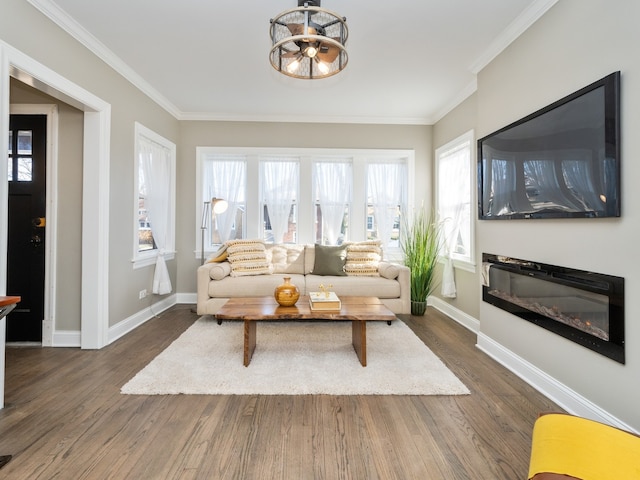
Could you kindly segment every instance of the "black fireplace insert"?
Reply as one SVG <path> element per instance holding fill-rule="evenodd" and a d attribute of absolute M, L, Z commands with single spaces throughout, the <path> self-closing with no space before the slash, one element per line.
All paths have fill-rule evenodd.
<path fill-rule="evenodd" d="M 483 253 L 483 300 L 491 304 L 621 363 L 625 364 L 624 333 L 624 278 L 503 256 Z"/>

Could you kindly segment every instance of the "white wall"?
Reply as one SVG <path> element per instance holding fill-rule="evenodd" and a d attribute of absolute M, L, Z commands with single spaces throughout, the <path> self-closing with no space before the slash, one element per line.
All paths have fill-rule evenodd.
<path fill-rule="evenodd" d="M 622 218 L 616 219 L 477 221 L 477 255 L 487 252 L 625 277 L 626 303 L 626 365 L 620 364 L 485 303 L 480 301 L 480 334 L 509 350 L 594 404 L 635 429 L 640 430 L 640 304 L 635 301 L 640 290 L 640 264 L 637 247 L 640 236 L 640 145 L 640 59 L 638 52 L 640 37 L 637 21 L 640 16 L 640 2 L 615 0 L 561 0 L 507 49 L 479 73 L 477 97 L 477 136 L 482 137 L 617 70 L 621 70 L 622 128 Z"/>

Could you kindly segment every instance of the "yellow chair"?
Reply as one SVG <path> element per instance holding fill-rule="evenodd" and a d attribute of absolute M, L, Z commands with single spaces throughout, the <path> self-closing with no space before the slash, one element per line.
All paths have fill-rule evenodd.
<path fill-rule="evenodd" d="M 640 479 L 640 437 L 631 433 L 597 422 L 583 418 L 565 414 L 547 414 L 539 417 L 534 425 L 531 456 L 528 476 L 530 480 L 578 479 L 583 480 L 627 480 Z"/>

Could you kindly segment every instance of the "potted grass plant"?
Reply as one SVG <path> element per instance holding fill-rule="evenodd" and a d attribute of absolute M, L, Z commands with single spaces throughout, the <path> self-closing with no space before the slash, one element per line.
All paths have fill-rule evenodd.
<path fill-rule="evenodd" d="M 422 316 L 426 312 L 427 298 L 436 287 L 436 269 L 440 244 L 441 230 L 431 214 L 427 213 L 423 208 L 414 213 L 413 217 L 404 216 L 403 227 L 400 234 L 400 243 L 404 256 L 404 264 L 410 268 L 410 281 L 411 315 Z"/>

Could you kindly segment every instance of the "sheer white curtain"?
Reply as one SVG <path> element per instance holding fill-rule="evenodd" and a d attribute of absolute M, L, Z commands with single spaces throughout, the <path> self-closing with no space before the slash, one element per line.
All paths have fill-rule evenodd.
<path fill-rule="evenodd" d="M 244 207 L 246 200 L 246 156 L 239 155 L 234 159 L 229 157 L 212 159 L 204 170 L 204 201 L 210 201 L 214 197 L 226 200 L 228 204 L 227 211 L 215 215 L 217 225 L 220 244 L 230 239 L 238 209 Z M 210 227 L 210 242 L 214 243 L 212 235 L 215 227 L 212 222 L 213 217 L 209 217 Z"/>
<path fill-rule="evenodd" d="M 536 193 L 530 201 L 533 207 L 537 209 L 546 208 L 549 204 L 570 210 L 579 210 L 583 208 L 578 199 L 574 197 L 568 189 L 562 189 L 560 184 L 564 185 L 565 180 L 557 175 L 554 159 L 547 160 L 528 160 L 524 162 L 524 167 L 525 185 L 536 187 Z"/>
<path fill-rule="evenodd" d="M 390 241 L 394 223 L 398 210 L 398 205 L 403 206 L 405 202 L 404 197 L 407 190 L 407 182 L 406 165 L 401 163 L 372 163 L 368 165 L 368 196 L 373 208 L 377 229 L 377 237 L 381 242 L 383 248 L 388 247 Z"/>
<path fill-rule="evenodd" d="M 314 183 L 316 191 L 315 197 L 318 199 L 322 216 L 322 223 L 323 243 L 330 245 L 336 245 L 339 238 L 346 208 L 350 201 L 352 180 L 350 163 L 322 162 L 316 162 L 314 165 Z"/>
<path fill-rule="evenodd" d="M 271 161 L 261 161 L 263 197 L 265 206 L 266 205 L 271 227 L 274 243 L 278 243 L 283 242 L 284 237 L 288 230 L 289 217 L 292 206 L 296 200 L 299 181 L 299 165 L 298 161 L 285 160 L 279 161 Z"/>
<path fill-rule="evenodd" d="M 516 171 L 514 162 L 497 158 L 490 158 L 486 161 L 490 174 L 490 178 L 485 178 L 484 182 L 490 182 L 491 188 L 493 193 L 490 199 L 485 199 L 485 210 L 493 215 L 508 214 L 514 212 L 514 208 L 513 203 L 517 203 L 518 199 L 516 193 Z"/>
<path fill-rule="evenodd" d="M 596 187 L 595 185 L 593 171 L 589 162 L 585 159 L 577 159 L 573 160 L 562 160 L 562 173 L 567 186 L 573 193 L 577 199 L 581 204 L 582 208 L 598 210 L 603 208 L 603 201 L 598 192 L 603 191 L 602 186 Z"/>
<path fill-rule="evenodd" d="M 165 147 L 141 135 L 139 139 L 139 160 L 140 192 L 145 198 L 145 205 L 153 238 L 157 249 L 157 255 L 152 289 L 152 293 L 161 295 L 170 293 L 173 288 L 164 258 L 165 248 L 167 244 L 171 211 L 170 207 L 171 191 L 171 152 Z"/>
<path fill-rule="evenodd" d="M 471 180 L 470 163 L 470 142 L 466 142 L 442 153 L 437 157 L 438 179 L 438 217 L 442 230 L 444 265 L 441 293 L 444 297 L 455 298 L 457 294 L 453 262 L 453 253 L 459 251 L 468 257 L 470 246 L 470 184 Z"/>

